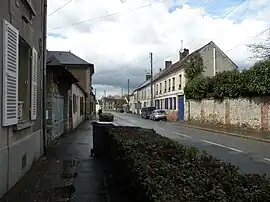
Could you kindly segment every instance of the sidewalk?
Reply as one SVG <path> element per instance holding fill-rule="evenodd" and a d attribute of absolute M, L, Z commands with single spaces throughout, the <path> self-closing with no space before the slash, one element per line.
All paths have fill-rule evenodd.
<path fill-rule="evenodd" d="M 68 201 L 63 199 L 68 186 L 62 187 L 61 191 L 55 189 L 54 187 L 59 184 L 59 175 L 61 170 L 62 164 L 71 164 L 67 160 L 77 159 L 78 161 L 76 168 L 77 174 L 72 183 L 75 189 L 75 196 L 72 201 L 86 202 L 89 201 L 95 202 L 100 201 L 98 202 L 106 201 L 106 191 L 104 185 L 104 165 L 100 162 L 90 156 L 90 149 L 92 145 L 90 136 L 91 132 L 91 121 L 88 120 L 83 123 L 73 132 L 65 135 L 60 138 L 56 144 L 48 148 L 48 156 L 43 158 L 35 164 L 32 168 L 0 201 L 3 202 L 32 202 L 36 201 L 43 202 L 53 201 L 54 202 L 58 201 L 56 197 L 62 196 L 60 201 Z M 65 184 L 70 183 L 69 179 L 64 181 Z"/>

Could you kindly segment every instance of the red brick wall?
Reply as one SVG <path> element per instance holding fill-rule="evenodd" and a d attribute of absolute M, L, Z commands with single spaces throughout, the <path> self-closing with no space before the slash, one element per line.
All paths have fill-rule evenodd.
<path fill-rule="evenodd" d="M 175 121 L 178 120 L 178 112 L 176 111 L 168 111 L 167 114 L 167 120 Z"/>

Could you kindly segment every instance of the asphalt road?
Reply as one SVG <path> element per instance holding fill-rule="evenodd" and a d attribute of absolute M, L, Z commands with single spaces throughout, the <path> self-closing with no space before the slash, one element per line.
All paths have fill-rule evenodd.
<path fill-rule="evenodd" d="M 195 129 L 189 128 L 182 126 L 177 125 L 170 122 L 157 122 L 149 120 L 142 119 L 136 116 L 124 113 L 122 114 L 118 113 L 114 113 L 115 117 L 115 122 L 117 125 L 130 126 L 138 126 L 146 128 L 154 129 L 160 134 L 167 137 L 177 141 L 182 144 L 194 146 L 200 150 L 203 150 L 212 155 L 224 161 L 229 162 L 239 167 L 243 172 L 248 173 L 252 173 L 265 174 L 270 178 L 270 144 L 262 142 L 240 138 L 206 131 Z"/>

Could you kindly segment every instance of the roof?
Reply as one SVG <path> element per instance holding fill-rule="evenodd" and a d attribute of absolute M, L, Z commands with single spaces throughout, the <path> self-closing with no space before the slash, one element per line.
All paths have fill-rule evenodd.
<path fill-rule="evenodd" d="M 171 65 L 167 68 L 162 71 L 159 76 L 152 80 L 154 80 L 155 81 L 162 78 L 167 75 L 173 71 L 177 69 L 180 69 L 184 67 L 183 65 L 187 58 L 189 58 L 193 56 L 197 53 L 198 53 L 212 42 L 212 41 L 202 47 L 189 54 L 181 60 Z"/>
<path fill-rule="evenodd" d="M 151 81 L 151 79 L 149 79 L 145 81 L 136 88 L 132 93 L 133 95 L 134 93 L 134 92 L 143 88 L 149 85 Z M 158 78 L 162 72 L 157 73 L 155 76 L 154 74 L 153 81 L 156 80 L 157 76 Z"/>
<path fill-rule="evenodd" d="M 69 51 L 48 51 L 47 49 L 47 60 L 51 58 L 53 55 L 62 65 L 73 66 L 77 65 L 80 66 L 89 67 L 94 74 L 94 65 L 88 62 L 77 56 Z"/>
<path fill-rule="evenodd" d="M 87 62 L 74 54 L 68 51 L 46 51 L 50 54 L 48 55 L 53 55 L 59 60 L 61 64 L 65 64 L 82 65 L 92 65 L 92 64 Z"/>
<path fill-rule="evenodd" d="M 79 80 L 64 66 L 66 65 L 64 65 L 59 61 L 57 57 L 49 51 L 47 51 L 47 57 L 46 64 L 47 62 L 47 67 L 57 71 L 58 70 L 61 68 L 61 71 L 63 71 L 63 73 L 66 77 L 71 79 L 73 83 L 75 83 L 82 91 L 85 95 L 86 97 L 88 96 L 86 92 L 84 90 L 79 84 Z M 59 69 L 56 68 L 58 67 Z"/>
<path fill-rule="evenodd" d="M 224 56 L 228 58 L 231 63 L 237 68 L 237 66 L 223 51 L 212 41 L 210 41 L 210 42 L 206 44 L 200 48 L 196 50 L 189 54 L 181 60 L 179 61 L 178 61 L 167 68 L 163 70 L 159 76 L 154 78 L 153 81 L 160 79 L 169 74 L 173 71 L 177 69 L 182 69 L 184 67 L 184 63 L 186 60 L 186 59 L 191 57 L 195 55 L 195 54 L 200 52 L 205 48 L 211 44 L 221 52 Z"/>
<path fill-rule="evenodd" d="M 52 55 L 51 55 L 48 57 L 47 58 L 46 64 L 48 69 L 49 68 L 55 71 L 62 71 L 64 76 L 67 77 L 68 81 L 70 79 L 73 83 L 80 81 L 64 66 Z"/>
<path fill-rule="evenodd" d="M 227 57 L 230 62 L 237 68 L 237 66 L 222 50 L 212 41 L 210 41 L 210 42 L 206 44 L 200 48 L 189 54 L 181 60 L 176 62 L 168 67 L 169 68 L 164 69 L 160 72 L 155 75 L 153 79 L 153 81 L 160 79 L 169 74 L 173 71 L 180 68 L 183 68 L 184 61 L 188 58 L 192 57 L 193 56 L 197 53 L 198 53 L 203 50 L 203 49 L 211 44 L 212 44 L 226 57 Z M 145 81 L 136 88 L 133 92 L 134 94 L 134 92 L 143 88 L 149 85 L 151 80 L 150 79 L 146 81 Z"/>
<path fill-rule="evenodd" d="M 101 99 L 104 100 L 106 102 L 107 101 L 112 102 L 116 102 L 117 99 L 115 98 L 106 97 Z"/>

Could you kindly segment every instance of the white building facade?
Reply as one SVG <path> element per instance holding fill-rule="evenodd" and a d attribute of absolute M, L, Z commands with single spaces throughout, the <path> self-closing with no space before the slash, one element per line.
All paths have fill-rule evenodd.
<path fill-rule="evenodd" d="M 202 75 L 209 76 L 215 76 L 219 72 L 235 70 L 237 67 L 235 63 L 212 41 L 207 44 L 199 49 L 190 54 L 188 49 L 184 49 L 184 51 L 179 53 L 179 61 L 173 64 L 169 61 L 165 61 L 165 68 L 158 73 L 153 79 L 154 106 L 158 109 L 165 109 L 168 113 L 169 119 L 176 120 L 184 120 L 185 103 L 184 88 L 187 82 L 185 75 L 184 62 L 188 62 L 189 58 L 190 58 L 196 53 L 200 54 L 203 60 L 204 70 Z M 139 108 L 146 107 L 150 106 L 151 100 L 151 94 L 147 93 L 150 88 L 150 80 L 145 82 L 135 90 L 138 95 L 138 102 L 140 102 Z"/>
<path fill-rule="evenodd" d="M 76 83 L 77 84 L 72 84 L 72 117 L 73 127 L 74 129 L 81 123 L 85 120 L 86 112 L 86 94 L 80 86 Z"/>

